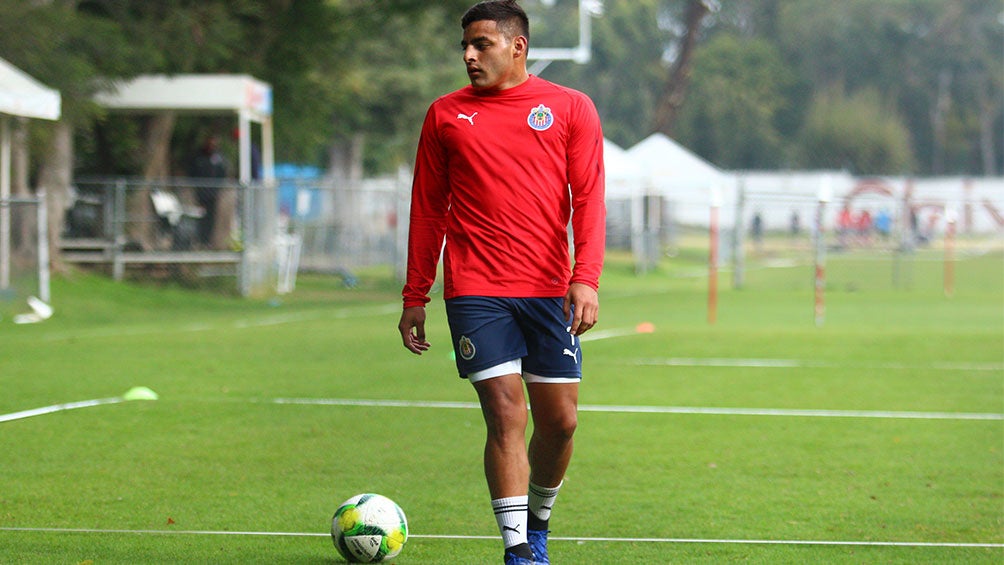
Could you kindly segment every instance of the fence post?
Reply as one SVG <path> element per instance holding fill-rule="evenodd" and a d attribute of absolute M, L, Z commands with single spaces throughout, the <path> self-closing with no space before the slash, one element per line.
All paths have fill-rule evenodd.
<path fill-rule="evenodd" d="M 239 258 L 237 270 L 237 285 L 239 294 L 244 297 L 250 296 L 251 291 L 250 274 L 252 258 L 249 252 L 250 240 L 249 232 L 256 226 L 252 226 L 251 201 L 250 192 L 246 183 L 240 183 L 237 189 L 238 207 L 240 211 L 240 243 Z"/>
<path fill-rule="evenodd" d="M 719 240 L 719 213 L 721 202 L 721 188 L 716 185 L 711 188 L 710 223 L 709 229 L 710 233 L 708 299 L 707 315 L 708 323 L 714 325 L 717 320 L 718 284 Z"/>
<path fill-rule="evenodd" d="M 11 148 L 9 124 L 8 116 L 0 116 L 0 290 L 7 290 L 10 285 L 11 241 L 11 216 L 10 201 Z"/>
<path fill-rule="evenodd" d="M 113 229 L 112 263 L 113 277 L 114 281 L 121 281 L 124 277 L 125 265 L 121 255 L 126 242 L 125 231 L 125 224 L 127 220 L 126 197 L 127 186 L 125 180 L 118 179 L 115 186 L 113 212 L 114 216 Z"/>
<path fill-rule="evenodd" d="M 944 294 L 947 298 L 951 298 L 954 294 L 955 239 L 957 222 L 957 213 L 955 208 L 949 207 L 946 211 L 946 218 L 947 222 L 944 249 Z"/>
<path fill-rule="evenodd" d="M 734 224 L 732 236 L 733 289 L 741 289 L 744 284 L 745 252 L 744 251 L 744 236 L 745 234 L 744 223 L 746 192 L 745 179 L 741 176 L 738 181 L 738 191 Z"/>
<path fill-rule="evenodd" d="M 832 189 L 829 177 L 824 177 L 821 182 L 815 221 L 816 232 L 815 259 L 815 275 L 814 288 L 815 292 L 814 311 L 816 327 L 821 327 L 825 321 L 825 297 L 826 275 L 825 271 L 826 255 L 825 228 L 825 209 L 832 196 Z"/>
<path fill-rule="evenodd" d="M 39 283 L 39 299 L 47 304 L 51 304 L 50 283 L 50 260 L 48 234 L 47 201 L 45 190 L 40 190 L 37 196 L 38 201 L 37 210 L 38 265 Z"/>

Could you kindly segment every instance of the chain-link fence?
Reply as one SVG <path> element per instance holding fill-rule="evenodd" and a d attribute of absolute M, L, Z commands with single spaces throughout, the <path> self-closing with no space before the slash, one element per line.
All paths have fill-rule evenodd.
<path fill-rule="evenodd" d="M 731 174 L 718 185 L 675 187 L 665 190 L 639 183 L 637 194 L 608 198 L 608 247 L 632 251 L 638 273 L 653 269 L 661 262 L 676 255 L 681 247 L 706 248 L 713 237 L 719 245 L 714 257 L 720 266 L 732 268 L 734 286 L 742 286 L 745 266 L 813 265 L 820 245 L 830 253 L 888 257 L 891 263 L 896 257 L 956 245 L 961 256 L 1004 250 L 1004 179 L 998 178 L 860 178 L 840 172 L 775 173 L 745 172 Z"/>
<path fill-rule="evenodd" d="M 82 178 L 75 182 L 65 220 L 65 227 L 58 244 L 62 261 L 106 271 L 117 280 L 130 279 L 171 281 L 190 286 L 211 286 L 234 289 L 244 295 L 262 293 L 275 279 L 277 216 L 274 189 L 259 184 L 241 185 L 226 181 L 171 179 L 153 181 L 123 178 Z"/>
<path fill-rule="evenodd" d="M 279 182 L 280 212 L 289 232 L 301 241 L 300 267 L 301 271 L 327 273 L 343 277 L 348 285 L 354 284 L 357 269 L 382 265 L 387 266 L 399 278 L 403 276 L 406 258 L 407 228 L 410 205 L 410 174 L 405 170 L 396 176 L 369 179 L 356 183 L 340 183 L 321 178 L 307 179 L 284 179 Z"/>
<path fill-rule="evenodd" d="M 335 275 L 352 287 L 362 272 L 404 278 L 411 177 L 406 170 L 396 176 L 341 182 L 319 175 L 280 178 L 273 186 L 199 182 L 182 179 L 152 182 L 129 179 L 79 179 L 60 245 L 64 260 L 105 270 L 112 276 L 232 289 L 247 295 L 290 291 L 298 271 Z M 832 253 L 872 252 L 891 256 L 944 245 L 949 229 L 959 238 L 962 253 L 1004 248 L 1004 179 L 911 179 L 897 178 L 867 179 L 836 172 L 779 173 L 746 172 L 727 175 L 721 185 L 662 188 L 639 185 L 636 194 L 608 196 L 608 248 L 630 250 L 640 273 L 652 269 L 686 248 L 708 248 L 713 237 L 717 244 L 716 261 L 733 269 L 734 285 L 742 286 L 744 268 L 767 265 L 812 264 L 820 242 Z"/>
<path fill-rule="evenodd" d="M 46 211 L 44 197 L 34 198 L 0 199 L 0 318 L 6 319 L 30 312 L 30 299 L 49 302 L 48 260 L 46 238 Z"/>
<path fill-rule="evenodd" d="M 258 183 L 250 185 L 187 179 L 146 180 L 117 178 L 77 179 L 59 246 L 63 261 L 104 271 L 118 280 L 125 279 L 172 282 L 192 286 L 234 289 L 244 295 L 291 291 L 298 271 L 320 272 L 341 276 L 349 286 L 355 284 L 357 269 L 383 264 L 395 274 L 402 274 L 407 231 L 409 177 L 403 176 L 371 179 L 356 183 L 338 182 L 325 178 L 282 178 L 269 186 Z"/>

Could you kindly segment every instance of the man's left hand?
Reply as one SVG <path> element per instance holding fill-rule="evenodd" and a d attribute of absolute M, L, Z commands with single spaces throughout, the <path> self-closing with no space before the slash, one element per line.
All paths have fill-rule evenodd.
<path fill-rule="evenodd" d="M 580 283 L 572 283 L 564 299 L 563 309 L 566 321 L 571 318 L 570 333 L 577 336 L 581 335 L 597 324 L 599 304 L 597 291 L 588 285 Z"/>

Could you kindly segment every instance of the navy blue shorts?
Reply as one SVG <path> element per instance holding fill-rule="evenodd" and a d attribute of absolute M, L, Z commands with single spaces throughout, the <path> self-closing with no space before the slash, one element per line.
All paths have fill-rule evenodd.
<path fill-rule="evenodd" d="M 565 319 L 562 309 L 564 298 L 503 298 L 466 296 L 446 300 L 446 310 L 456 356 L 456 363 L 460 376 L 475 381 L 511 373 L 520 373 L 527 382 L 578 382 L 581 378 L 582 355 L 579 338 L 570 334 L 569 320 Z"/>

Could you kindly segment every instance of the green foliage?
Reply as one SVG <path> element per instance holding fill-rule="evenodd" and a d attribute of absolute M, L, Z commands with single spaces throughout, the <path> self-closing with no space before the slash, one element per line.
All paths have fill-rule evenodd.
<path fill-rule="evenodd" d="M 679 141 L 701 155 L 714 155 L 716 165 L 726 168 L 751 168 L 766 169 L 784 165 L 785 143 L 780 129 L 781 117 L 793 111 L 786 94 L 795 82 L 795 76 L 783 61 L 775 46 L 766 40 L 758 38 L 742 38 L 726 33 L 716 35 L 695 54 L 692 84 L 678 124 Z"/>
<path fill-rule="evenodd" d="M 716 165 L 735 168 L 832 167 L 834 153 L 844 154 L 844 147 L 816 147 L 812 154 L 800 145 L 810 109 L 831 88 L 877 92 L 885 107 L 906 129 L 910 157 L 903 159 L 894 148 L 878 167 L 907 173 L 999 171 L 1004 143 L 1004 104 L 1000 53 L 1004 35 L 994 3 L 975 0 L 948 3 L 935 0 L 898 0 L 878 3 L 866 0 L 793 2 L 740 0 L 716 3 L 718 9 L 707 16 L 691 73 L 691 85 L 682 106 L 676 129 L 679 140 Z M 594 97 L 603 120 L 606 135 L 622 146 L 629 147 L 649 134 L 655 100 L 661 92 L 681 35 L 683 2 L 647 1 L 606 3 L 603 17 L 594 20 L 593 61 L 581 67 L 567 62 L 554 62 L 545 72 L 545 77 L 579 88 Z M 939 107 L 945 108 L 943 133 L 937 134 L 931 118 Z M 575 22 L 569 18 L 559 37 L 565 37 Z"/>
<path fill-rule="evenodd" d="M 1000 5 L 979 0 L 944 2 L 937 0 L 900 0 L 881 2 L 854 0 L 839 2 L 811 0 L 781 3 L 778 12 L 776 41 L 802 77 L 812 82 L 821 93 L 837 84 L 851 92 L 870 90 L 879 92 L 908 129 L 914 170 L 931 173 L 1000 170 L 999 153 L 1004 144 L 1004 103 L 1001 99 L 1003 70 L 999 60 L 1004 41 L 1004 28 L 999 23 Z M 933 118 L 947 103 L 951 114 L 983 115 L 993 124 L 986 133 L 992 136 L 998 157 L 980 168 L 973 154 L 979 152 L 981 128 L 978 120 L 970 120 L 964 127 L 959 121 L 953 134 L 939 139 Z M 982 107 L 973 100 L 986 89 L 994 91 L 997 102 Z M 948 153 L 943 159 L 933 157 Z"/>
<path fill-rule="evenodd" d="M 220 72 L 253 74 L 273 85 L 277 160 L 326 165 L 329 148 L 365 136 L 367 172 L 387 172 L 411 160 L 424 110 L 436 96 L 466 84 L 456 49 L 460 16 L 472 1 L 368 0 L 104 0 L 42 1 L 0 0 L 0 55 L 62 93 L 64 116 L 78 126 L 83 169 L 120 173 L 137 168 L 142 122 L 130 124 L 108 119 L 89 99 L 110 80 L 146 73 Z M 979 0 L 799 1 L 739 0 L 717 3 L 704 22 L 691 77 L 692 89 L 682 105 L 679 139 L 719 166 L 746 168 L 786 166 L 823 167 L 848 158 L 844 146 L 800 148 L 802 139 L 820 136 L 802 129 L 835 86 L 849 93 L 874 92 L 906 130 L 910 156 L 904 159 L 896 148 L 881 158 L 852 166 L 912 173 L 998 173 L 1004 163 L 1004 71 L 999 62 L 1004 33 L 996 3 Z M 586 66 L 559 60 L 545 69 L 542 76 L 587 92 L 597 104 L 607 136 L 626 147 L 650 134 L 652 116 L 682 35 L 682 2 L 675 0 L 606 1 L 603 16 L 593 19 L 593 57 Z M 531 46 L 572 46 L 578 22 L 574 0 L 560 0 L 545 12 L 537 1 L 524 2 L 535 16 Z M 874 130 L 859 135 L 876 138 Z"/>
<path fill-rule="evenodd" d="M 354 28 L 347 34 L 338 54 L 338 59 L 351 63 L 333 85 L 339 102 L 327 110 L 337 125 L 336 136 L 347 139 L 352 133 L 365 132 L 368 137 L 368 170 L 373 171 L 393 171 L 397 165 L 413 160 L 420 126 L 429 104 L 437 97 L 465 84 L 466 78 L 458 47 L 461 35 L 459 22 L 462 11 L 448 4 L 390 12 L 378 3 L 358 2 L 349 13 Z"/>
<path fill-rule="evenodd" d="M 62 118 L 77 124 L 85 124 L 101 112 L 90 100 L 91 96 L 108 84 L 102 79 L 132 74 L 137 61 L 130 51 L 126 40 L 113 23 L 105 19 L 74 11 L 71 7 L 59 5 L 48 7 L 36 2 L 25 2 L 18 0 L 0 0 L 0 56 L 7 60 L 47 86 L 62 92 Z"/>
<path fill-rule="evenodd" d="M 845 169 L 859 175 L 892 174 L 905 174 L 913 169 L 909 132 L 888 104 L 883 104 L 877 90 L 864 90 L 847 97 L 835 88 L 818 95 L 809 111 L 804 129 L 799 139 L 798 163 L 836 169 Z"/>

